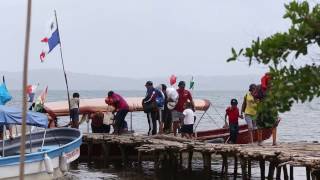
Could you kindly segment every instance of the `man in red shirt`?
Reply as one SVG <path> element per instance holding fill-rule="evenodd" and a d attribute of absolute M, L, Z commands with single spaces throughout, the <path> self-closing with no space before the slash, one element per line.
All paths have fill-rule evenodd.
<path fill-rule="evenodd" d="M 178 101 L 173 111 L 172 112 L 173 130 L 174 136 L 176 136 L 176 132 L 180 125 L 180 123 L 183 119 L 183 112 L 185 109 L 184 105 L 188 100 L 192 104 L 192 108 L 194 112 L 194 104 L 193 99 L 191 93 L 187 90 L 185 88 L 185 83 L 184 81 L 180 81 L 178 85 L 179 89 L 178 87 L 177 91 L 179 95 Z"/>
<path fill-rule="evenodd" d="M 120 134 L 127 130 L 127 123 L 125 120 L 125 118 L 127 114 L 129 111 L 129 107 L 127 103 L 123 97 L 118 94 L 113 92 L 114 91 L 110 91 L 109 90 L 108 95 L 105 100 L 106 104 L 113 106 L 115 109 L 114 111 L 115 115 L 114 120 L 115 118 L 114 129 L 114 133 L 116 134 Z"/>
<path fill-rule="evenodd" d="M 242 118 L 242 116 L 240 116 L 238 107 L 237 106 L 238 103 L 236 99 L 232 99 L 231 102 L 231 106 L 226 109 L 225 120 L 225 126 L 228 127 L 229 125 L 230 133 L 230 139 L 231 143 L 236 144 L 237 140 L 237 138 L 239 130 L 238 117 Z M 229 124 L 228 126 L 227 119 L 228 116 Z"/>

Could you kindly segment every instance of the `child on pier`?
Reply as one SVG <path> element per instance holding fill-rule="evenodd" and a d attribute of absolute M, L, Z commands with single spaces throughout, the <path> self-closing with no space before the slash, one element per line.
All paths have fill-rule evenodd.
<path fill-rule="evenodd" d="M 79 93 L 75 92 L 74 94 L 73 92 L 73 96 L 70 100 L 70 113 L 71 123 L 71 127 L 74 128 L 78 129 L 79 127 L 79 109 L 80 99 L 79 99 L 80 97 Z"/>
<path fill-rule="evenodd" d="M 231 102 L 231 106 L 226 109 L 225 120 L 225 126 L 230 128 L 230 142 L 234 144 L 236 144 L 237 140 L 237 138 L 239 130 L 238 117 L 242 118 L 242 116 L 240 116 L 238 106 L 237 108 L 238 102 L 236 99 L 232 99 Z M 227 117 L 228 117 L 229 122 L 229 126 L 227 122 Z"/>
<path fill-rule="evenodd" d="M 193 110 L 192 111 L 193 106 L 191 102 L 186 102 L 184 106 L 185 106 L 185 110 L 183 112 L 183 116 L 184 118 L 182 123 L 181 132 L 182 137 L 186 137 L 187 139 L 191 139 L 193 134 L 193 125 L 195 120 L 195 116 Z"/>

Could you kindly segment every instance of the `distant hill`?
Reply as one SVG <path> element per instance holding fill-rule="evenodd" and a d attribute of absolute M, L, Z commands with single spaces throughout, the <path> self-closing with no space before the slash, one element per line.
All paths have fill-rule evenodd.
<path fill-rule="evenodd" d="M 97 75 L 93 75 L 82 73 L 77 73 L 69 72 L 67 73 L 69 85 L 70 90 L 107 90 L 111 89 L 118 90 L 144 90 L 144 85 L 147 80 L 152 80 L 156 84 L 164 83 L 168 84 L 168 77 L 144 78 L 134 78 L 126 77 L 128 78 Z M 195 76 L 195 90 L 246 90 L 250 83 L 259 83 L 260 76 L 256 75 L 240 75 L 236 76 Z M 32 84 L 39 83 L 41 87 L 48 85 L 51 90 L 65 90 L 65 83 L 63 74 L 62 70 L 52 69 L 46 69 L 44 70 L 33 70 L 29 71 L 29 83 Z M 8 88 L 13 90 L 17 90 L 21 89 L 22 83 L 22 72 L 0 72 L 0 75 L 5 75 L 6 81 Z M 188 83 L 192 76 L 178 76 L 178 80 L 184 80 Z"/>

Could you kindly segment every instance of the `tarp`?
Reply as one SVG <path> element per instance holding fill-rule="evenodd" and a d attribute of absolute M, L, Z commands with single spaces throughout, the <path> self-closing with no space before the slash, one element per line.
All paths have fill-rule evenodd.
<path fill-rule="evenodd" d="M 21 125 L 22 123 L 22 111 L 19 109 L 11 107 L 0 105 L 0 125 L 10 124 L 14 124 Z M 37 112 L 27 111 L 26 122 L 27 125 L 35 126 L 40 127 L 47 128 L 48 126 L 48 118 L 46 114 L 38 113 Z"/>

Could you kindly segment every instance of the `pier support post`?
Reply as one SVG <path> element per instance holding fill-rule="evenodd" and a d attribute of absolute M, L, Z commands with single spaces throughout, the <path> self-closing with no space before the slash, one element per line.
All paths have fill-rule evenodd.
<path fill-rule="evenodd" d="M 182 152 L 179 152 L 179 168 L 181 168 L 183 164 L 183 156 Z"/>
<path fill-rule="evenodd" d="M 123 166 L 127 166 L 128 164 L 128 160 L 126 152 L 126 147 L 123 145 L 119 144 L 119 148 L 121 153 L 122 162 Z"/>
<path fill-rule="evenodd" d="M 153 155 L 154 157 L 154 169 L 156 173 L 159 171 L 160 166 L 160 162 L 159 158 L 160 154 L 158 151 L 155 151 Z"/>
<path fill-rule="evenodd" d="M 281 180 L 281 167 L 282 166 L 276 168 L 276 178 L 277 180 Z"/>
<path fill-rule="evenodd" d="M 238 171 L 237 173 L 238 167 L 238 157 L 236 156 L 234 156 L 234 179 L 238 178 L 237 177 L 237 175 Z"/>
<path fill-rule="evenodd" d="M 247 172 L 247 160 L 243 158 L 240 158 L 240 161 L 242 173 L 242 178 L 243 180 L 247 180 L 248 179 Z"/>
<path fill-rule="evenodd" d="M 138 163 L 138 167 L 140 171 L 142 168 L 142 152 L 140 151 L 138 151 L 138 159 L 137 157 Z"/>
<path fill-rule="evenodd" d="M 285 165 L 283 166 L 284 180 L 288 180 L 289 178 L 287 169 L 287 165 Z"/>
<path fill-rule="evenodd" d="M 268 180 L 272 180 L 274 176 L 275 167 L 276 167 L 274 162 L 271 161 L 269 166 L 268 179 Z"/>
<path fill-rule="evenodd" d="M 222 165 L 221 176 L 225 177 L 223 178 L 226 179 L 227 179 L 228 169 L 228 163 L 227 156 L 224 154 L 222 154 L 222 158 L 223 160 Z"/>
<path fill-rule="evenodd" d="M 251 173 L 252 175 L 251 170 L 251 161 L 252 160 L 248 159 L 248 178 L 251 179 Z"/>
<path fill-rule="evenodd" d="M 88 142 L 87 144 L 88 152 L 87 150 L 88 154 L 88 160 L 91 161 L 92 157 L 92 153 L 93 155 L 92 150 L 93 146 L 92 142 Z"/>
<path fill-rule="evenodd" d="M 290 165 L 290 169 L 289 167 L 290 171 L 290 180 L 293 180 L 294 178 L 294 170 L 293 166 Z"/>
<path fill-rule="evenodd" d="M 265 160 L 260 160 L 259 162 L 260 168 L 260 172 L 261 180 L 264 180 L 265 178 Z"/>
<path fill-rule="evenodd" d="M 307 166 L 306 169 L 306 179 L 308 180 L 312 179 L 310 178 L 311 176 L 311 168 Z"/>
<path fill-rule="evenodd" d="M 192 163 L 193 151 L 189 151 L 188 154 L 188 170 L 190 170 L 191 172 L 192 168 Z"/>
<path fill-rule="evenodd" d="M 203 152 L 202 154 L 203 160 L 204 170 L 206 173 L 210 173 L 211 171 L 211 154 L 207 152 Z"/>
<path fill-rule="evenodd" d="M 313 170 L 311 174 L 312 176 L 312 180 L 320 180 L 320 170 L 315 170 L 314 171 Z"/>
<path fill-rule="evenodd" d="M 102 143 L 103 152 L 102 155 L 103 161 L 104 159 L 103 165 L 106 167 L 109 161 L 110 146 L 110 145 L 106 143 Z"/>

